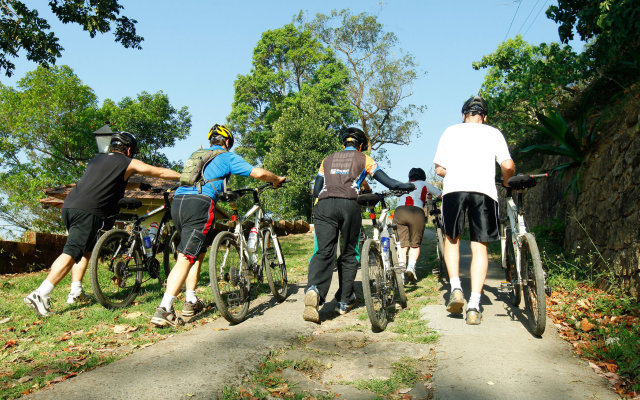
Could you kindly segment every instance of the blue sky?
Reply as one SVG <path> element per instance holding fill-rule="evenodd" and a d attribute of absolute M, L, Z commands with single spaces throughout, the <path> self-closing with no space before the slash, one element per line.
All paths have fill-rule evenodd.
<path fill-rule="evenodd" d="M 143 91 L 154 93 L 161 90 L 167 94 L 175 107 L 188 106 L 193 118 L 190 137 L 165 151 L 171 160 L 185 160 L 193 150 L 206 143 L 206 134 L 211 124 L 224 122 L 231 109 L 234 81 L 238 74 L 249 74 L 253 49 L 264 31 L 281 27 L 302 9 L 309 15 L 329 12 L 333 9 L 349 8 L 353 13 L 365 12 L 376 15 L 386 31 L 395 32 L 401 49 L 414 55 L 421 71 L 426 72 L 415 84 L 409 103 L 427 105 L 427 111 L 418 117 L 422 136 L 413 139 L 410 146 L 388 146 L 390 164 L 383 167 L 392 178 L 406 180 L 410 167 L 430 169 L 440 135 L 447 126 L 459 122 L 462 102 L 480 88 L 485 72 L 472 70 L 471 64 L 494 51 L 505 38 L 521 34 L 531 43 L 558 41 L 557 26 L 543 14 L 553 0 L 487 0 L 479 1 L 457 0 L 443 1 L 421 0 L 366 1 L 362 0 L 344 1 L 277 0 L 271 1 L 216 1 L 122 0 L 123 14 L 138 21 L 137 33 L 145 38 L 142 51 L 127 49 L 114 42 L 112 32 L 92 38 L 77 25 L 61 25 L 48 11 L 47 0 L 33 0 L 28 3 L 36 7 L 49 22 L 65 50 L 57 65 L 68 64 L 84 83 L 93 88 L 101 103 L 106 98 L 118 101 L 126 96 L 134 96 Z M 28 71 L 35 69 L 36 65 L 22 57 L 15 62 L 17 66 L 13 78 L 0 77 L 2 84 L 12 85 Z"/>

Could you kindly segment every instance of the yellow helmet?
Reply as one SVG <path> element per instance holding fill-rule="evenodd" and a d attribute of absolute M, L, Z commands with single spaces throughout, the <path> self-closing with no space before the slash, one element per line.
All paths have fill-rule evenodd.
<path fill-rule="evenodd" d="M 214 135 L 218 135 L 224 138 L 229 140 L 229 146 L 228 150 L 232 149 L 234 142 L 234 137 L 230 130 L 224 125 L 215 124 L 211 128 L 208 133 L 208 140 L 210 140 Z"/>

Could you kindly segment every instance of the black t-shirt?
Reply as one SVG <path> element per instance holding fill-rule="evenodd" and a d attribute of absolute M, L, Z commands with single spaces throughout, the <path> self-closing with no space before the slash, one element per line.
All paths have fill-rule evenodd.
<path fill-rule="evenodd" d="M 132 159 L 121 153 L 108 153 L 106 154 L 99 154 L 90 161 L 83 175 L 77 184 L 64 201 L 63 208 L 72 208 L 84 210 L 100 217 L 105 217 L 113 215 L 119 211 L 117 204 L 120 199 L 123 198 L 125 189 L 127 183 L 124 178 L 126 170 L 131 162 Z"/>

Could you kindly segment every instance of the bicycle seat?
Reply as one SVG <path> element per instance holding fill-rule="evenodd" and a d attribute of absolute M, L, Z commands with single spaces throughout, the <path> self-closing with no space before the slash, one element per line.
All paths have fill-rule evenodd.
<path fill-rule="evenodd" d="M 122 209 L 134 210 L 139 208 L 143 205 L 139 199 L 129 198 L 123 198 L 118 201 L 118 206 Z"/>
<path fill-rule="evenodd" d="M 222 192 L 219 197 L 219 201 L 224 202 L 233 202 L 237 200 L 240 196 L 238 193 L 234 192 Z"/>
<path fill-rule="evenodd" d="M 519 190 L 534 187 L 536 183 L 535 179 L 529 176 L 525 175 L 519 175 L 511 177 L 508 181 L 509 187 L 515 190 Z"/>
<path fill-rule="evenodd" d="M 380 198 L 378 194 L 372 193 L 366 193 L 368 194 L 363 194 L 359 195 L 357 201 L 359 205 L 368 207 L 372 207 L 376 205 L 380 200 Z"/>
<path fill-rule="evenodd" d="M 439 209 L 434 209 L 430 211 L 429 210 L 429 214 L 433 216 L 433 215 L 437 215 L 441 214 L 441 210 Z"/>

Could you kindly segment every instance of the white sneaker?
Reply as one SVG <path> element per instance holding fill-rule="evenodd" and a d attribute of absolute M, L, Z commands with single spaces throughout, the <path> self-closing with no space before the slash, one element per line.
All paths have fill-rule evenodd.
<path fill-rule="evenodd" d="M 85 292 L 81 290 L 79 293 L 72 293 L 74 292 L 69 293 L 69 294 L 67 298 L 66 303 L 70 305 L 74 304 L 77 302 L 86 302 L 90 301 L 90 297 L 84 293 Z"/>
<path fill-rule="evenodd" d="M 415 267 L 411 266 L 409 266 L 408 268 L 407 266 L 406 274 L 409 280 L 416 282 L 417 280 L 416 272 L 415 271 Z"/>
<path fill-rule="evenodd" d="M 28 305 L 29 307 L 33 308 L 36 313 L 42 316 L 46 316 L 50 315 L 51 310 L 50 309 L 49 297 L 42 297 L 38 292 L 34 291 L 24 298 L 24 303 Z"/>

